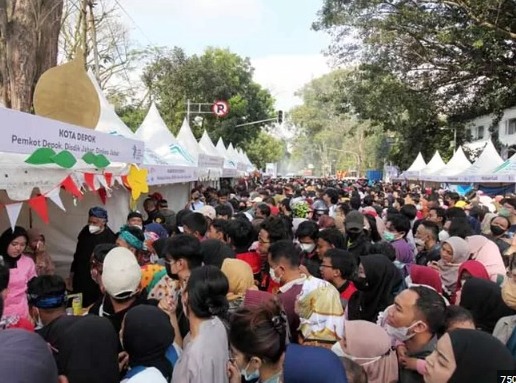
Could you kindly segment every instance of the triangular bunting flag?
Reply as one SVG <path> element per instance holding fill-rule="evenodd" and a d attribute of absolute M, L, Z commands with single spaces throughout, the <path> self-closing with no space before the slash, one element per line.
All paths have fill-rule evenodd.
<path fill-rule="evenodd" d="M 96 186 L 97 184 L 106 189 L 110 187 L 109 186 L 104 175 L 97 175 L 95 176 Z"/>
<path fill-rule="evenodd" d="M 47 198 L 48 198 L 54 202 L 60 209 L 66 212 L 66 210 L 62 202 L 60 195 L 60 188 L 55 188 L 48 193 L 46 194 Z"/>
<path fill-rule="evenodd" d="M 131 189 L 130 185 L 128 181 L 128 177 L 127 175 L 123 175 L 122 177 L 121 175 L 121 178 L 123 186 L 129 190 L 131 190 Z"/>
<path fill-rule="evenodd" d="M 61 186 L 63 186 L 65 190 L 71 194 L 75 197 L 81 199 L 83 195 L 75 182 L 71 176 L 70 174 L 65 180 L 61 182 Z"/>
<path fill-rule="evenodd" d="M 12 230 L 14 231 L 18 218 L 20 214 L 23 203 L 21 202 L 17 203 L 9 204 L 5 205 L 5 206 L 8 216 Z"/>
<path fill-rule="evenodd" d="M 110 187 L 114 184 L 112 184 L 113 180 L 113 174 L 111 173 L 106 172 L 105 174 L 104 172 L 105 179 L 107 183 L 107 186 Z"/>
<path fill-rule="evenodd" d="M 89 187 L 91 191 L 95 191 L 96 190 L 95 185 L 95 175 L 92 173 L 85 173 L 84 176 L 85 184 Z"/>
<path fill-rule="evenodd" d="M 99 188 L 97 192 L 98 192 L 99 197 L 104 205 L 106 204 L 107 200 L 107 193 L 105 188 Z"/>
<path fill-rule="evenodd" d="M 49 223 L 48 208 L 45 196 L 42 195 L 29 199 L 28 203 L 32 210 L 34 210 L 38 215 L 43 222 L 47 224 Z"/>

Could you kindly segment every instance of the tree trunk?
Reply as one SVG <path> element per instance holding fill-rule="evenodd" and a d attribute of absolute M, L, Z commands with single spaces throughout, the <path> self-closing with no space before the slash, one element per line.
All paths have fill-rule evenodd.
<path fill-rule="evenodd" d="M 7 107 L 27 112 L 31 111 L 34 88 L 41 74 L 57 64 L 58 42 L 64 0 L 0 0 L 0 69 L 2 89 L 2 101 Z"/>

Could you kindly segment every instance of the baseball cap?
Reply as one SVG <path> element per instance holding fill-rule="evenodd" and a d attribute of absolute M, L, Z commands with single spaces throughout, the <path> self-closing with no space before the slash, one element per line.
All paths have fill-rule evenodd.
<path fill-rule="evenodd" d="M 204 216 L 209 219 L 214 220 L 216 217 L 216 212 L 215 208 L 209 205 L 205 205 L 198 211 Z"/>
<path fill-rule="evenodd" d="M 353 210 L 352 209 L 345 217 L 345 228 L 348 230 L 363 230 L 364 226 L 364 216 L 359 211 Z"/>
<path fill-rule="evenodd" d="M 258 196 L 254 198 L 250 201 L 253 203 L 259 203 L 263 202 L 263 198 Z"/>
<path fill-rule="evenodd" d="M 134 254 L 126 248 L 118 247 L 112 250 L 107 254 L 103 264 L 102 282 L 107 293 L 112 297 L 116 299 L 125 299 L 135 294 L 139 286 L 141 278 L 141 270 Z"/>

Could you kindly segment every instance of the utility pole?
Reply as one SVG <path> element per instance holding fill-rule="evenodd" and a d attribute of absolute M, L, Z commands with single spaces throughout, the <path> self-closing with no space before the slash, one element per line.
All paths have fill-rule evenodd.
<path fill-rule="evenodd" d="M 83 0 L 81 4 L 82 26 L 82 34 L 83 52 L 84 62 L 86 66 L 88 54 L 87 32 L 88 28 L 87 10 L 88 4 L 88 0 Z"/>

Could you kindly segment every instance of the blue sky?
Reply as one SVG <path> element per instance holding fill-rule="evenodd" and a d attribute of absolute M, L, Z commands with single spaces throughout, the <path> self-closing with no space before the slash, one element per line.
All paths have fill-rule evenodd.
<path fill-rule="evenodd" d="M 329 45 L 329 37 L 324 33 L 312 31 L 311 26 L 323 0 L 118 0 L 130 17 L 124 15 L 126 22 L 131 28 L 131 38 L 143 45 L 179 46 L 185 49 L 189 54 L 200 53 L 208 46 L 225 47 L 240 55 L 250 57 L 255 69 L 255 80 L 270 90 L 277 100 L 277 108 L 287 110 L 301 101 L 293 96 L 295 91 L 308 81 L 329 71 L 327 60 L 321 52 Z"/>

